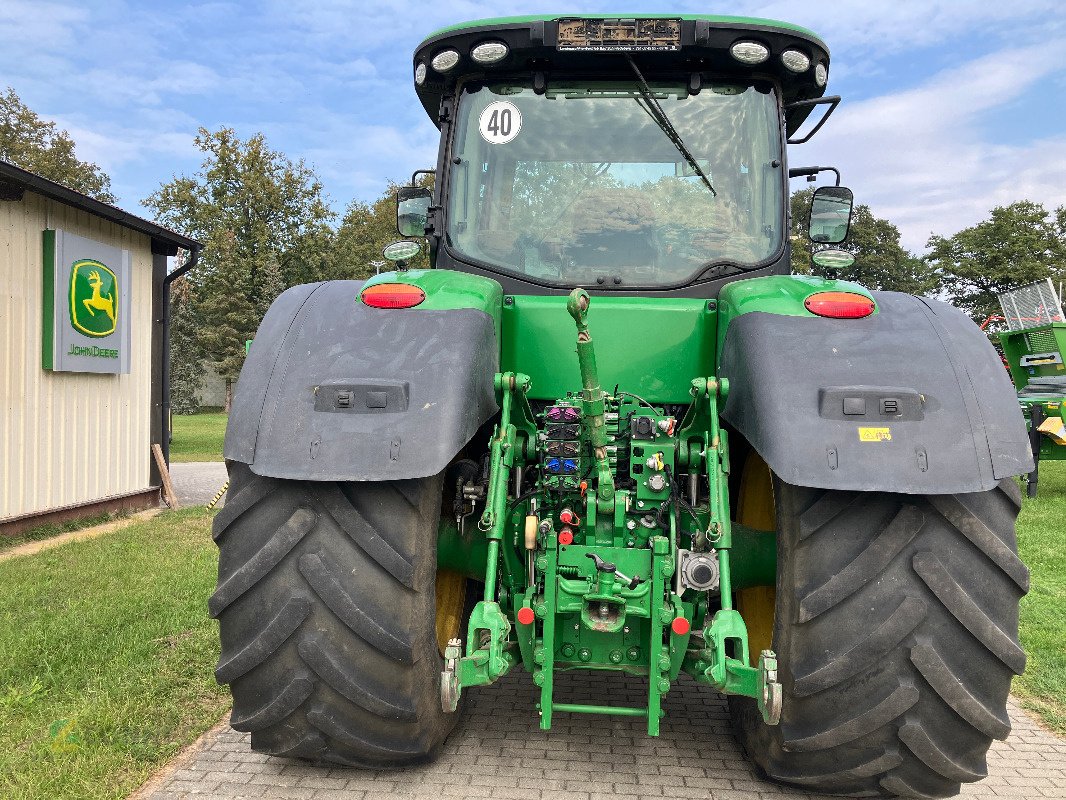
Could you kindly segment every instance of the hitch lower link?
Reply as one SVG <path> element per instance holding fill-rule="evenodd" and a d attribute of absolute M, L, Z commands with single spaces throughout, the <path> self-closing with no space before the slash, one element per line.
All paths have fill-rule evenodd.
<path fill-rule="evenodd" d="M 463 687 L 488 685 L 506 674 L 518 662 L 513 648 L 508 646 L 512 625 L 496 599 L 500 546 L 506 524 L 507 476 L 516 462 L 519 446 L 518 430 L 512 422 L 512 411 L 518 406 L 519 424 L 530 425 L 532 418 L 524 393 L 530 388 L 530 378 L 520 373 L 505 372 L 496 375 L 494 383 L 501 411 L 500 422 L 491 440 L 490 451 L 490 478 L 486 498 L 486 506 L 478 525 L 488 541 L 484 598 L 475 605 L 468 622 L 467 652 L 464 657 L 461 639 L 450 639 L 446 647 L 440 689 L 442 710 L 449 713 L 456 711 Z"/>
<path fill-rule="evenodd" d="M 722 608 L 706 623 L 703 631 L 704 649 L 699 652 L 691 671 L 699 681 L 708 682 L 724 693 L 755 698 L 764 722 L 769 725 L 779 725 L 782 708 L 782 688 L 778 678 L 778 660 L 773 650 L 762 650 L 757 666 L 747 664 L 749 648 L 747 627 L 740 613 L 733 608 L 730 563 L 732 536 L 728 499 L 728 432 L 719 427 L 718 402 L 725 399 L 729 390 L 728 381 L 710 378 L 692 380 L 691 393 L 694 399 L 690 413 L 682 423 L 682 437 L 690 425 L 703 431 L 701 459 L 707 477 L 713 513 L 708 535 L 717 554 L 720 571 L 719 586 Z"/>

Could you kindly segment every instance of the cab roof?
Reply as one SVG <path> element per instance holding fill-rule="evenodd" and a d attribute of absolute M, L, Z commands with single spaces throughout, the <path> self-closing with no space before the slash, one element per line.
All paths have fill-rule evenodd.
<path fill-rule="evenodd" d="M 826 85 L 818 85 L 814 76 L 819 64 L 828 72 L 830 50 L 814 32 L 796 25 L 768 19 L 732 16 L 665 13 L 661 14 L 577 14 L 520 16 L 477 20 L 442 28 L 427 36 L 415 50 L 412 67 L 417 77 L 424 69 L 423 83 L 415 81 L 417 94 L 431 119 L 438 125 L 441 99 L 452 92 L 460 81 L 516 78 L 541 73 L 549 83 L 553 73 L 594 78 L 616 78 L 633 74 L 621 54 L 629 52 L 647 76 L 706 74 L 748 79 L 769 78 L 780 86 L 784 103 L 821 97 Z M 610 42 L 575 42 L 571 33 L 587 22 L 595 27 L 623 29 L 640 21 L 659 20 L 670 35 L 669 46 Z M 760 43 L 769 51 L 768 59 L 758 64 L 744 64 L 733 57 L 729 49 L 739 41 Z M 470 55 L 474 47 L 489 42 L 501 42 L 508 48 L 505 57 L 491 64 L 477 64 Z M 808 68 L 798 73 L 786 68 L 780 56 L 787 51 L 801 51 L 811 61 Z M 433 58 L 449 49 L 459 55 L 453 67 L 442 72 L 432 67 Z M 807 105 L 790 112 L 786 124 L 791 134 L 812 110 Z"/>

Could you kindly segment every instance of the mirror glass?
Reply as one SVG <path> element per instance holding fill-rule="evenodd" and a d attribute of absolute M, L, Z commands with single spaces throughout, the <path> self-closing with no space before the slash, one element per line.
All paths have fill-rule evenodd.
<path fill-rule="evenodd" d="M 422 247 L 419 243 L 411 241 L 397 241 L 388 245 L 383 249 L 382 254 L 387 260 L 394 261 L 400 261 L 412 259 L 420 253 Z"/>
<path fill-rule="evenodd" d="M 854 264 L 855 260 L 853 255 L 846 251 L 839 249 L 828 249 L 818 251 L 812 254 L 812 262 L 816 265 L 828 269 L 843 269 L 849 267 Z"/>
<path fill-rule="evenodd" d="M 809 236 L 813 242 L 837 244 L 845 240 L 848 233 L 853 203 L 853 192 L 846 187 L 824 186 L 816 189 L 812 199 L 809 227 Z"/>
<path fill-rule="evenodd" d="M 397 192 L 397 229 L 400 235 L 407 237 L 421 237 L 425 235 L 425 230 L 431 198 L 431 193 L 429 189 L 421 187 L 400 187 Z"/>

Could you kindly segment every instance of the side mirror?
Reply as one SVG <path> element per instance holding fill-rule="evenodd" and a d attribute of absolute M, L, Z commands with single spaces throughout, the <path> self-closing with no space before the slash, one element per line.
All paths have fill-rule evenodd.
<path fill-rule="evenodd" d="M 425 231 L 431 199 L 431 191 L 425 187 L 410 186 L 397 189 L 397 229 L 400 235 L 406 237 L 420 237 L 425 236 Z"/>
<path fill-rule="evenodd" d="M 839 244 L 845 240 L 849 231 L 853 202 L 853 192 L 846 187 L 830 186 L 822 186 L 815 190 L 812 200 L 809 222 L 809 237 L 815 243 Z"/>

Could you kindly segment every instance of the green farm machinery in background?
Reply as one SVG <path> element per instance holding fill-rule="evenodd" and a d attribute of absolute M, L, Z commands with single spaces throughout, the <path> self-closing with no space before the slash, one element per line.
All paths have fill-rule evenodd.
<path fill-rule="evenodd" d="M 1027 477 L 1027 495 L 1034 498 L 1037 493 L 1040 460 L 1066 460 L 1066 366 L 1063 355 L 1066 351 L 1066 320 L 1063 316 L 1060 299 L 1049 279 L 999 295 L 1007 330 L 998 335 L 1011 376 L 1018 391 L 1018 398 L 1028 427 L 1035 468 Z"/>
<path fill-rule="evenodd" d="M 529 674 L 541 728 L 581 716 L 606 748 L 619 727 L 600 724 L 603 715 L 632 719 L 652 737 L 669 723 L 662 699 L 670 692 L 724 692 L 738 737 L 766 775 L 816 792 L 943 798 L 985 774 L 985 751 L 1010 730 L 1005 706 L 1012 676 L 1024 670 L 1016 615 L 1029 575 L 1015 553 L 1016 476 L 1033 468 L 1015 392 L 990 342 L 963 314 L 943 303 L 790 272 L 789 177 L 838 176 L 815 192 L 808 229 L 816 249 L 835 245 L 847 236 L 853 197 L 832 167 L 788 167 L 788 147 L 809 140 L 840 100 L 826 95 L 829 50 L 814 33 L 786 23 L 733 17 L 667 15 L 658 17 L 523 17 L 467 23 L 436 32 L 418 46 L 411 65 L 414 90 L 441 135 L 432 190 L 418 172 L 397 194 L 400 241 L 385 249 L 396 270 L 369 279 L 297 286 L 278 297 L 260 327 L 238 383 L 225 446 L 232 491 L 213 528 L 220 549 L 219 582 L 209 607 L 220 623 L 222 651 L 216 675 L 234 694 L 233 724 L 262 752 L 376 768 L 415 764 L 436 757 L 468 698 L 516 670 Z M 642 702 L 625 706 L 575 694 L 574 673 L 624 672 L 644 686 Z M 813 256 L 825 271 L 849 263 L 848 253 L 830 248 Z M 428 244 L 430 270 L 404 266 Z"/>

